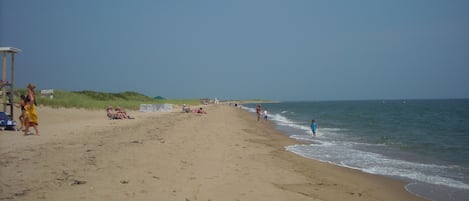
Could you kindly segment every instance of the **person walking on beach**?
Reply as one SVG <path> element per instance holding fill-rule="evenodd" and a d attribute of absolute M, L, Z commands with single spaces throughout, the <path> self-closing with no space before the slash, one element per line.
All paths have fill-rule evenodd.
<path fill-rule="evenodd" d="M 268 114 L 267 108 L 265 108 L 263 112 L 264 118 L 266 120 L 267 120 Z"/>
<path fill-rule="evenodd" d="M 256 108 L 257 120 L 258 122 L 260 120 L 261 110 L 261 106 L 259 103 Z"/>
<path fill-rule="evenodd" d="M 25 101 L 26 97 L 25 95 L 21 95 L 20 98 L 20 102 L 14 106 L 18 107 L 16 108 L 21 108 L 21 113 L 19 117 L 20 123 L 21 121 L 21 127 L 17 130 L 19 131 L 24 129 L 25 122 L 24 124 L 24 122 L 26 117 L 25 112 L 25 105 L 26 105 Z"/>
<path fill-rule="evenodd" d="M 314 118 L 313 120 L 312 118 L 311 129 L 313 133 L 313 136 L 316 137 L 317 128 L 319 127 L 317 125 Z"/>
<path fill-rule="evenodd" d="M 34 90 L 36 86 L 35 85 L 30 83 L 27 87 L 27 95 L 25 99 L 25 118 L 24 123 L 25 121 L 25 126 L 24 135 L 28 135 L 29 129 L 32 125 L 36 133 L 34 134 L 39 135 L 38 124 L 38 119 L 36 109 L 36 104 L 37 106 Z"/>

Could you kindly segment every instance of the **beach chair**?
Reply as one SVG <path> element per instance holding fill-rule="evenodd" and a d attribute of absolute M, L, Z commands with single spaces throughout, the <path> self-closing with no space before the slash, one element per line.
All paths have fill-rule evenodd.
<path fill-rule="evenodd" d="M 4 112 L 0 112 L 0 128 L 1 128 L 5 130 L 15 130 L 16 122 L 16 121 L 10 119 L 6 113 Z"/>

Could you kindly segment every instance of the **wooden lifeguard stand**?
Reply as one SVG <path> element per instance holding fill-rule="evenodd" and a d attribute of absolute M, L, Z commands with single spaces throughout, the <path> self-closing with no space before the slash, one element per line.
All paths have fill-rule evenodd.
<path fill-rule="evenodd" d="M 13 117 L 14 111 L 13 113 L 14 104 L 13 100 L 14 84 L 14 59 L 15 53 L 17 53 L 21 52 L 21 50 L 17 48 L 11 47 L 0 47 L 0 51 L 2 54 L 2 79 L 0 82 L 0 87 L 2 99 L 1 98 L 3 107 L 0 107 L 1 110 L 7 114 L 11 121 L 12 119 L 13 121 Z M 7 80 L 7 54 L 11 54 L 11 73 L 10 71 L 11 79 Z"/>

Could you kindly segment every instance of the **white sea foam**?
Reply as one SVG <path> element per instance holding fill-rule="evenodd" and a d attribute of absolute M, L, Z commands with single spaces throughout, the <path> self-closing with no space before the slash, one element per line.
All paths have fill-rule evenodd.
<path fill-rule="evenodd" d="M 245 107 L 247 106 L 241 106 L 241 108 L 247 111 L 255 113 L 256 112 L 255 108 Z"/>
<path fill-rule="evenodd" d="M 321 128 L 322 130 L 332 132 L 341 132 L 348 131 L 348 129 L 336 128 Z"/>
<path fill-rule="evenodd" d="M 469 189 L 469 185 L 459 181 L 449 178 L 441 176 L 435 175 L 424 174 L 420 172 L 417 172 L 411 169 L 398 168 L 390 167 L 378 166 L 373 167 L 361 169 L 365 172 L 375 174 L 380 174 L 392 176 L 397 176 L 404 177 L 431 184 L 442 185 L 455 188 L 464 189 Z M 448 168 L 443 168 L 446 169 Z"/>
<path fill-rule="evenodd" d="M 293 121 L 282 115 L 278 114 L 273 114 L 272 116 L 271 114 L 271 119 L 277 123 L 278 125 L 291 127 L 292 128 L 298 129 L 306 131 L 310 130 L 311 129 L 307 126 L 304 126 L 297 123 Z"/>
<path fill-rule="evenodd" d="M 287 150 L 307 158 L 311 158 L 349 168 L 356 169 L 369 173 L 407 178 L 422 182 L 439 185 L 444 185 L 450 187 L 469 190 L 469 184 L 450 178 L 440 174 L 458 167 L 452 166 L 447 166 L 432 164 L 427 164 L 417 163 L 389 158 L 380 154 L 379 154 L 357 150 L 341 145 L 321 143 L 320 145 L 294 145 L 286 147 Z"/>
<path fill-rule="evenodd" d="M 314 141 L 314 138 L 310 135 L 291 135 L 290 137 L 297 140 L 306 141 Z"/>
<path fill-rule="evenodd" d="M 282 123 L 286 125 L 293 124 L 293 121 L 290 120 L 284 116 L 279 114 L 271 114 L 271 116 L 272 120 L 276 121 L 280 123 Z"/>

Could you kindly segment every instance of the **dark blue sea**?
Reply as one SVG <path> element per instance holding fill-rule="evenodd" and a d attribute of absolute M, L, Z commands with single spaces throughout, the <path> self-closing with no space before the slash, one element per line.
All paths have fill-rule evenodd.
<path fill-rule="evenodd" d="M 358 170 L 369 173 L 388 176 L 404 180 L 408 191 L 431 200 L 440 201 L 469 201 L 469 99 L 463 99 L 459 100 L 395 100 L 373 101 L 328 101 L 306 102 L 287 102 L 262 104 L 263 109 L 267 108 L 269 114 L 268 119 L 276 124 L 278 129 L 283 131 L 289 136 L 298 140 L 298 144 L 285 147 L 290 151 L 302 156 Z M 314 117 L 319 128 L 317 137 L 313 137 L 309 125 Z M 255 112 L 255 104 L 248 104 L 241 107 L 251 112 Z"/>

